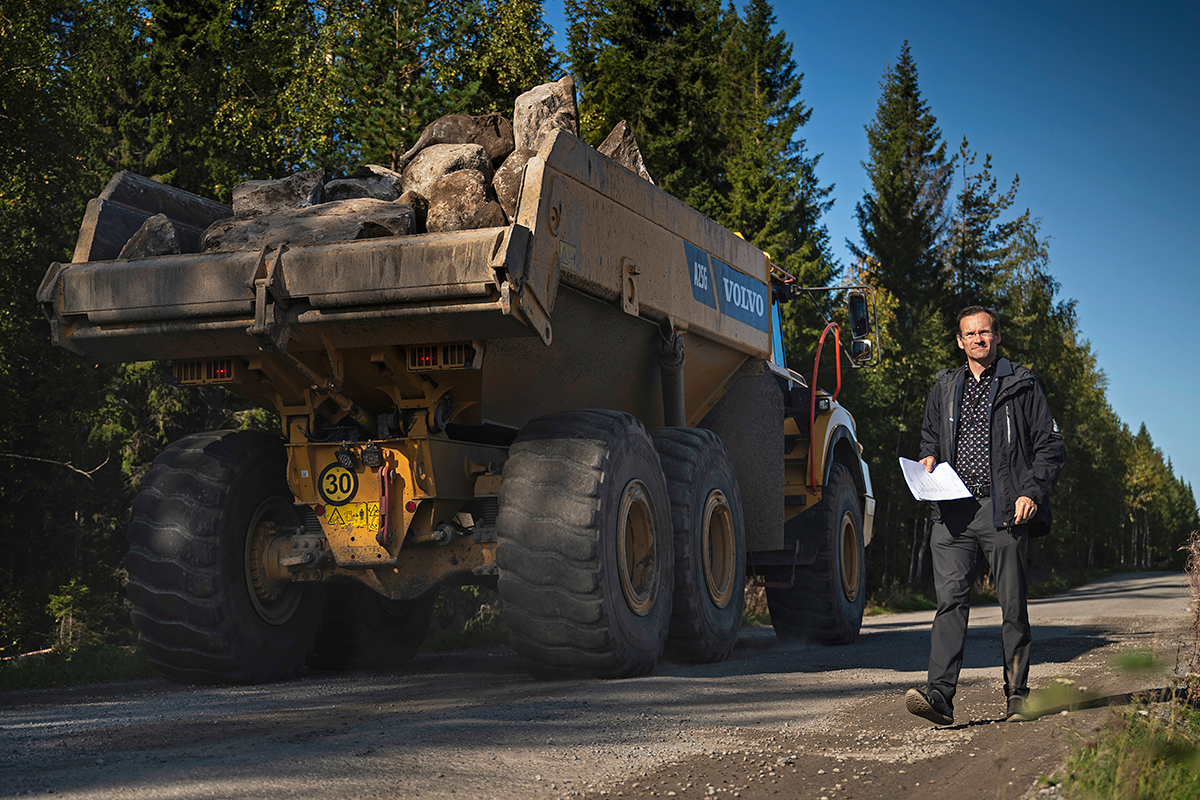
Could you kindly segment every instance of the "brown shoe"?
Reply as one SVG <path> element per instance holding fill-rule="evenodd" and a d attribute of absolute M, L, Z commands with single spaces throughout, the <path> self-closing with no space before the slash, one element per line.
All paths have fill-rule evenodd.
<path fill-rule="evenodd" d="M 1009 722 L 1024 722 L 1033 720 L 1034 716 L 1028 707 L 1028 695 L 1015 694 L 1008 697 L 1007 702 L 1007 709 L 1006 720 Z"/>

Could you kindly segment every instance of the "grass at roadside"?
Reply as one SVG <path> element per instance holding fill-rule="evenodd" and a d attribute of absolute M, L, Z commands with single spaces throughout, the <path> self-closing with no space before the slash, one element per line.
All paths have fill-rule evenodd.
<path fill-rule="evenodd" d="M 1184 697 L 1178 696 L 1169 702 L 1140 703 L 1114 710 L 1111 718 L 1092 739 L 1077 743 L 1059 774 L 1046 782 L 1059 783 L 1061 795 L 1069 800 L 1090 800 L 1094 798 L 1136 798 L 1140 800 L 1200 800 L 1200 706 Z"/>
<path fill-rule="evenodd" d="M 55 687 L 125 680 L 152 676 L 157 674 L 144 653 L 137 646 L 90 645 L 72 649 L 56 649 L 8 661 L 0 666 L 0 691 Z"/>

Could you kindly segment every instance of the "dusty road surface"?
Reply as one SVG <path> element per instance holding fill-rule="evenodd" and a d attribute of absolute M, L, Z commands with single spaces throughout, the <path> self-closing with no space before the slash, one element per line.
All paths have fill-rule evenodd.
<path fill-rule="evenodd" d="M 924 680 L 931 612 L 869 618 L 856 645 L 838 648 L 782 646 L 768 628 L 746 630 L 731 661 L 707 666 L 662 665 L 649 677 L 622 681 L 539 682 L 527 676 L 508 649 L 423 655 L 395 673 L 315 674 L 282 684 L 242 687 L 189 687 L 154 679 L 67 690 L 0 694 L 0 796 L 39 795 L 72 798 L 527 798 L 674 797 L 809 798 L 1020 797 L 1031 792 L 1036 777 L 1055 770 L 1072 739 L 1097 727 L 1110 712 L 1105 708 L 1046 716 L 1028 723 L 1003 723 L 998 610 L 987 606 L 974 609 L 954 727 L 937 729 L 903 711 L 902 692 Z M 1120 649 L 1143 646 L 1173 665 L 1186 635 L 1189 601 L 1182 574 L 1118 575 L 1032 605 L 1035 688 L 1060 676 L 1103 696 L 1164 685 L 1163 675 L 1128 675 L 1113 671 L 1110 661 Z"/>

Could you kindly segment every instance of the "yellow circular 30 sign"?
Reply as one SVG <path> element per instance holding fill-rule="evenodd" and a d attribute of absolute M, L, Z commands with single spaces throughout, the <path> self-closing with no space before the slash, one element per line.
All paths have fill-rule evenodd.
<path fill-rule="evenodd" d="M 346 504 L 355 496 L 358 486 L 358 477 L 353 471 L 334 463 L 324 468 L 318 479 L 318 491 L 328 504 L 338 506 Z"/>

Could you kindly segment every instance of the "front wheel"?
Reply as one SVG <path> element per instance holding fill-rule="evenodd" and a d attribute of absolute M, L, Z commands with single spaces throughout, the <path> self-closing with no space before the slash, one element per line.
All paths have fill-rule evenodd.
<path fill-rule="evenodd" d="M 855 484 L 849 470 L 843 464 L 833 463 L 821 505 L 811 513 L 822 514 L 825 531 L 824 539 L 815 563 L 794 569 L 772 568 L 769 576 L 773 582 L 795 581 L 790 588 L 767 588 L 766 593 L 770 614 L 777 637 L 785 641 L 803 639 L 834 645 L 853 643 L 859 634 L 865 607 L 865 549 L 862 524 L 862 509 Z"/>
<path fill-rule="evenodd" d="M 510 449 L 499 498 L 497 563 L 500 569 L 498 587 L 503 603 L 502 619 L 510 629 L 512 644 L 536 676 L 562 676 L 625 677 L 647 673 L 661 656 L 669 629 L 673 575 L 672 533 L 666 484 L 655 448 L 640 421 L 622 412 L 594 410 L 564 412 L 535 419 L 524 427 Z"/>
<path fill-rule="evenodd" d="M 322 604 L 321 592 L 289 582 L 271 562 L 279 557 L 272 543 L 299 524 L 285 478 L 286 459 L 282 442 L 266 434 L 249 431 L 218 431 L 190 436 L 169 446 L 153 463 L 134 502 L 128 534 L 127 592 L 140 642 L 154 664 L 167 678 L 184 683 L 247 683 L 277 680 L 296 674 L 311 646 Z"/>

